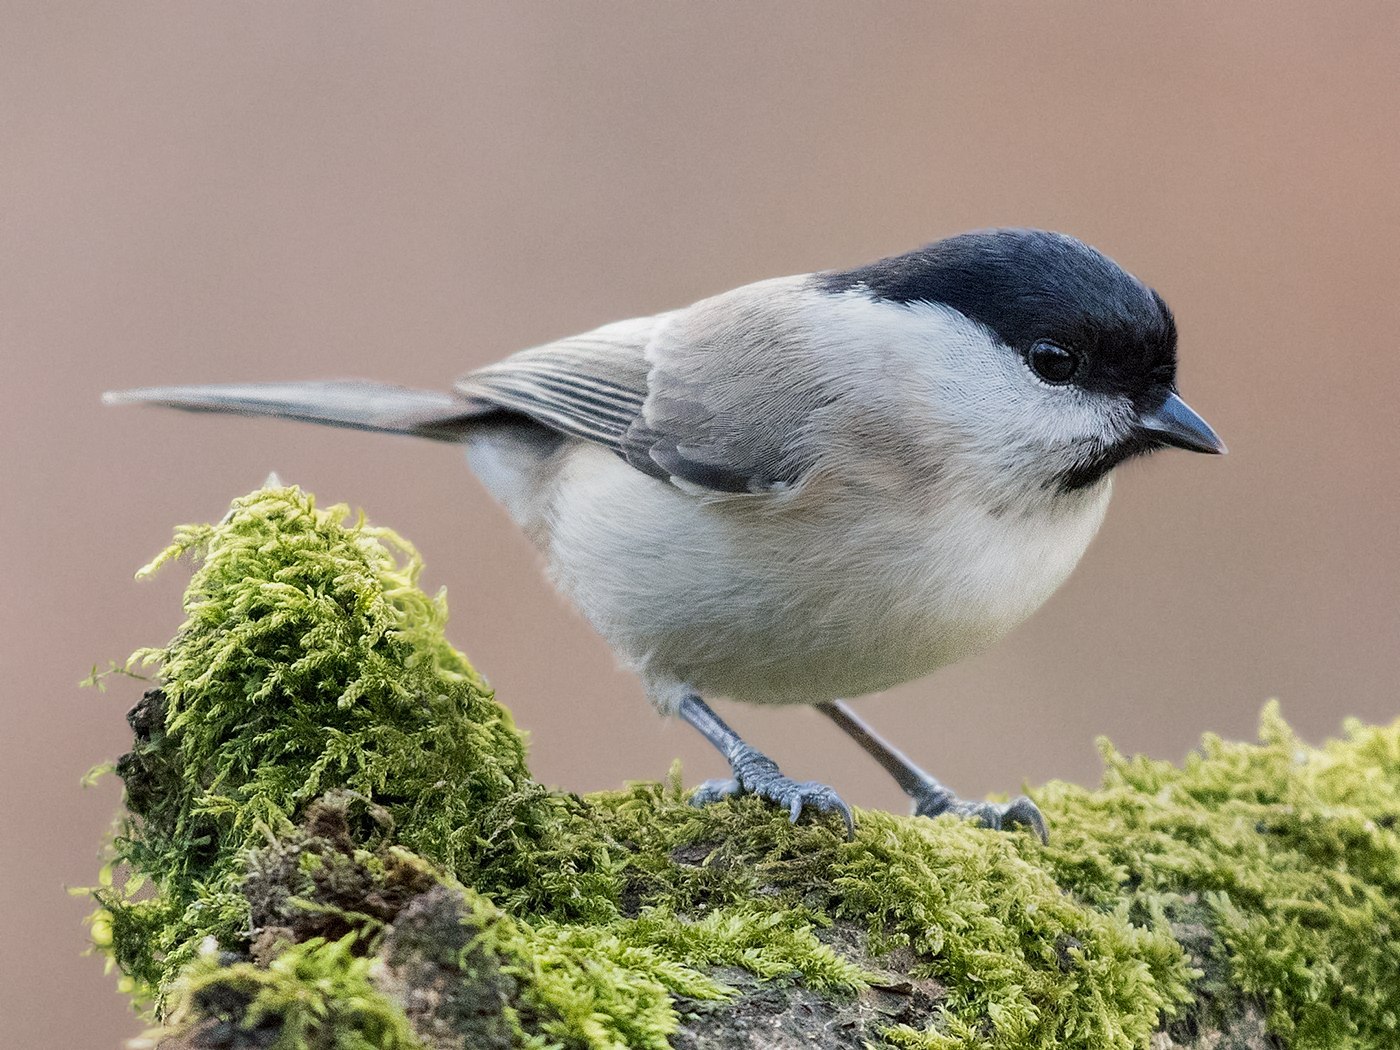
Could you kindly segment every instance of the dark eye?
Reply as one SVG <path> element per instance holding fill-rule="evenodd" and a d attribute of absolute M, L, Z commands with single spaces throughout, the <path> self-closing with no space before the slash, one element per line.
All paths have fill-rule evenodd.
<path fill-rule="evenodd" d="M 1027 354 L 1028 363 L 1037 376 L 1049 384 L 1062 385 L 1071 381 L 1080 369 L 1080 356 L 1076 353 L 1044 339 L 1033 344 Z"/>

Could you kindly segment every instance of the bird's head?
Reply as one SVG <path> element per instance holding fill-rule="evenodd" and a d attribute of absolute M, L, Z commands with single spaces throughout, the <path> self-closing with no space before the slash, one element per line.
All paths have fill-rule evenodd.
<path fill-rule="evenodd" d="M 934 438 L 972 469 L 1003 471 L 1045 489 L 1072 492 L 1095 486 L 1123 461 L 1168 446 L 1206 453 L 1223 453 L 1226 448 L 1208 424 L 1181 400 L 1176 388 L 1177 334 L 1173 315 L 1159 294 L 1103 254 L 1070 236 L 1039 230 L 999 229 L 960 235 L 856 269 L 817 275 L 821 289 L 831 294 L 862 296 L 884 315 L 883 329 L 900 329 L 898 366 L 924 406 Z"/>

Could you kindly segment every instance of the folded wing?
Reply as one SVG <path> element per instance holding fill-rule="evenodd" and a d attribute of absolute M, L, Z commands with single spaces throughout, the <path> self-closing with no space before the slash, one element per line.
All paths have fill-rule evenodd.
<path fill-rule="evenodd" d="M 455 384 L 458 393 L 473 402 L 490 404 L 528 417 L 551 429 L 608 447 L 621 454 L 623 437 L 642 411 L 647 389 L 647 366 L 644 353 L 651 336 L 667 315 L 622 322 L 518 353 L 466 375 Z"/>
<path fill-rule="evenodd" d="M 805 440 L 810 421 L 826 397 L 808 351 L 811 335 L 802 328 L 801 279 L 787 278 L 744 287 L 676 312 L 624 322 L 523 352 L 464 376 L 455 389 L 467 399 L 521 414 L 568 435 L 603 445 L 648 474 L 718 492 L 757 493 L 792 486 L 811 467 L 811 443 Z"/>

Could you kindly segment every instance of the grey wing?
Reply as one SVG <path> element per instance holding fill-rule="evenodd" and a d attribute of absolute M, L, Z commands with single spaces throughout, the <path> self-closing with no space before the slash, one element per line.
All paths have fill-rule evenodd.
<path fill-rule="evenodd" d="M 675 316 L 648 345 L 648 391 L 641 417 L 628 432 L 625 445 L 630 462 L 644 457 L 674 477 L 715 491 L 760 492 L 791 487 L 812 467 L 817 445 L 811 438 L 812 426 L 829 400 L 815 348 L 822 342 L 806 321 L 808 279 L 805 275 L 759 282 L 701 302 Z"/>
<path fill-rule="evenodd" d="M 667 322 L 667 314 L 616 323 L 579 335 L 520 352 L 462 377 L 455 385 L 456 391 L 478 405 L 484 404 L 524 416 L 561 433 L 605 446 L 625 457 L 623 443 L 630 428 L 641 415 L 647 392 L 647 363 L 644 352 L 656 330 Z M 650 472 L 665 476 L 658 466 Z"/>
<path fill-rule="evenodd" d="M 802 440 L 808 421 L 825 400 L 805 349 L 811 342 L 800 321 L 803 278 L 785 278 L 747 286 L 676 312 L 623 322 L 523 352 L 463 377 L 456 386 L 463 396 L 520 414 L 563 433 L 607 447 L 646 474 L 718 492 L 762 492 L 793 485 L 811 465 L 810 444 Z"/>

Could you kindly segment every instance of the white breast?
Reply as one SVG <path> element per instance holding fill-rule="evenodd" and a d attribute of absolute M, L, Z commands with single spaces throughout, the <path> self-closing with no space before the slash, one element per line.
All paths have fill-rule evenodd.
<path fill-rule="evenodd" d="M 1037 508 L 993 509 L 963 500 L 925 501 L 861 493 L 814 484 L 794 498 L 697 497 L 645 476 L 602 448 L 570 443 L 553 479 L 544 547 L 554 580 L 630 666 L 641 674 L 659 703 L 666 704 L 683 688 L 755 703 L 813 702 L 860 695 L 907 681 L 989 646 L 1034 611 L 1070 573 L 1100 525 L 1109 498 L 1108 483 Z"/>

